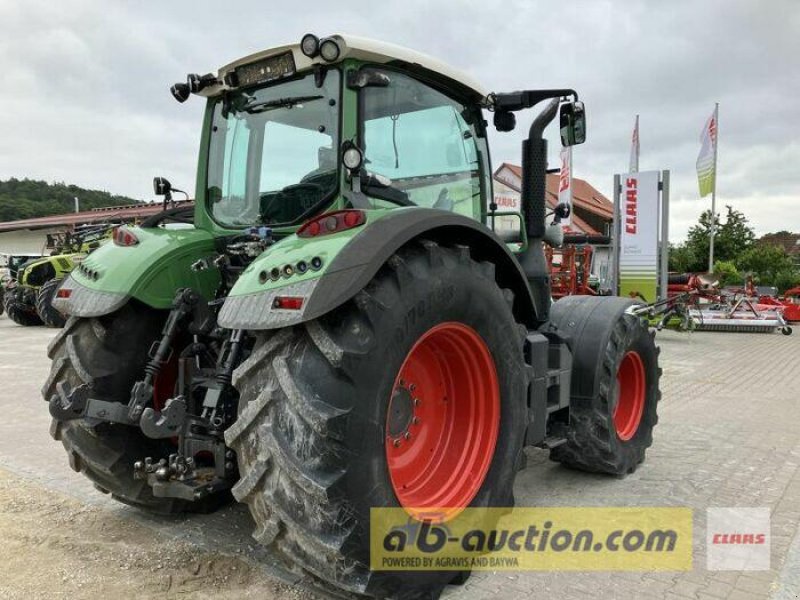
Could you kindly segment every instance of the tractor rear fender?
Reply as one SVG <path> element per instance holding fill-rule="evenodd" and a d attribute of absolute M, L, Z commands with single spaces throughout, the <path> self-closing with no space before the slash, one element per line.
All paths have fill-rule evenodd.
<path fill-rule="evenodd" d="M 583 296 L 565 296 L 551 305 L 550 320 L 542 329 L 557 332 L 566 343 L 572 354 L 571 398 L 593 398 L 597 392 L 596 387 L 603 364 L 599 359 L 607 346 L 615 324 L 623 313 L 638 303 L 630 298 Z"/>
<path fill-rule="evenodd" d="M 401 248 L 419 239 L 431 240 L 443 245 L 463 245 L 469 247 L 471 256 L 476 260 L 494 263 L 498 285 L 514 291 L 514 312 L 517 320 L 533 328 L 536 322 L 532 300 L 525 276 L 518 262 L 500 239 L 479 222 L 452 212 L 418 207 L 389 210 L 379 218 L 368 218 L 368 223 L 347 241 L 329 261 L 320 277 L 310 278 L 265 292 L 255 292 L 256 286 L 244 278 L 254 278 L 265 273 L 260 267 L 242 275 L 226 300 L 219 317 L 220 324 L 225 328 L 257 330 L 275 329 L 316 319 L 341 305 L 366 286 L 384 264 Z M 295 310 L 287 310 L 277 307 L 277 299 L 281 296 L 303 297 L 302 308 Z"/>
<path fill-rule="evenodd" d="M 215 255 L 214 237 L 206 232 L 194 229 L 144 229 L 131 227 L 131 231 L 139 241 L 135 245 L 123 246 L 106 243 L 82 260 L 62 285 L 53 305 L 61 312 L 79 317 L 95 317 L 117 311 L 132 298 L 156 309 L 167 309 L 171 307 L 177 288 L 191 287 L 208 299 L 212 299 L 220 281 L 219 271 L 213 268 L 197 272 L 189 267 L 199 259 Z"/>

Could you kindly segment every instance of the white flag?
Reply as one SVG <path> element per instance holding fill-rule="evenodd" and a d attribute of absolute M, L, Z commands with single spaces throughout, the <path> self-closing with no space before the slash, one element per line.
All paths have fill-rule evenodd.
<path fill-rule="evenodd" d="M 562 147 L 560 156 L 561 160 L 561 165 L 559 181 L 558 204 L 568 204 L 570 210 L 570 215 L 561 221 L 562 225 L 568 225 L 571 223 L 572 207 L 572 147 Z"/>
<path fill-rule="evenodd" d="M 632 136 L 629 166 L 629 172 L 634 173 L 639 172 L 639 156 L 640 152 L 639 131 L 639 115 L 636 115 L 635 124 Z"/>
<path fill-rule="evenodd" d="M 715 187 L 716 163 L 717 128 L 718 114 L 718 106 L 707 121 L 700 138 L 701 143 L 701 147 L 696 164 L 699 185 L 700 197 L 704 197 L 713 192 Z"/>

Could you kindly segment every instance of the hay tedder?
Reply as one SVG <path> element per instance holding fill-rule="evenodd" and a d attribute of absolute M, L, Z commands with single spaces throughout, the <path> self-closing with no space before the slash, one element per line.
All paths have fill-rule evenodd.
<path fill-rule="evenodd" d="M 694 330 L 761 333 L 773 333 L 778 330 L 785 335 L 789 335 L 793 332 L 783 315 L 785 309 L 784 305 L 763 304 L 755 297 L 751 281 L 743 288 L 731 290 L 720 289 L 719 280 L 711 274 L 690 274 L 671 274 L 669 278 L 668 298 L 636 309 L 638 313 L 652 317 L 661 316 L 656 327 L 659 331 L 669 324 L 671 320 L 678 319 L 678 328 L 682 330 Z"/>

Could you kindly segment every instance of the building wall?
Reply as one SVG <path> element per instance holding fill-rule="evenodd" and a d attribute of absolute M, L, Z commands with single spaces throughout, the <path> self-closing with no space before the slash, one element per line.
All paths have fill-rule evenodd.
<path fill-rule="evenodd" d="M 50 229 L 26 230 L 20 230 L 0 232 L 0 253 L 17 254 L 25 254 L 30 253 L 43 254 L 44 248 L 47 233 L 56 233 L 63 230 L 63 228 L 52 228 Z"/>
<path fill-rule="evenodd" d="M 494 202 L 498 205 L 497 212 L 520 212 L 520 193 L 516 190 L 505 184 L 496 177 L 493 183 L 493 190 Z M 495 223 L 494 227 L 495 231 L 519 232 L 520 228 L 520 218 L 509 216 L 500 216 L 495 218 Z M 491 226 L 491 217 L 488 224 Z"/>

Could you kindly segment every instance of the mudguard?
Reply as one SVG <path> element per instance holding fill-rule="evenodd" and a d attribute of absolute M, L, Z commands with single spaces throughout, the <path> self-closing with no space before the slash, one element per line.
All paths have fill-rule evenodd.
<path fill-rule="evenodd" d="M 514 311 L 519 321 L 533 326 L 536 322 L 531 295 L 523 272 L 517 261 L 501 240 L 479 222 L 451 212 L 418 207 L 382 211 L 368 211 L 367 223 L 362 227 L 327 236 L 302 239 L 292 236 L 271 247 L 247 268 L 229 294 L 219 314 L 219 325 L 232 329 L 265 330 L 294 325 L 315 319 L 333 310 L 351 298 L 373 278 L 384 263 L 400 248 L 416 238 L 424 238 L 444 244 L 461 244 L 469 247 L 474 259 L 494 262 L 498 283 L 515 293 Z M 301 308 L 281 309 L 280 297 L 302 299 Z M 299 261 L 308 265 L 317 257 L 321 265 L 317 271 L 296 269 Z M 288 266 L 293 273 L 286 276 Z M 272 273 L 281 275 L 273 279 Z"/>
<path fill-rule="evenodd" d="M 212 299 L 220 281 L 220 273 L 215 268 L 197 272 L 189 268 L 196 260 L 215 254 L 214 238 L 210 233 L 194 229 L 168 229 L 131 227 L 131 231 L 140 242 L 134 246 L 123 246 L 107 243 L 90 254 L 70 275 L 62 285 L 53 304 L 60 311 L 66 314 L 83 317 L 101 316 L 117 310 L 132 298 L 156 309 L 169 309 L 177 288 L 191 287 L 207 298 Z"/>
<path fill-rule="evenodd" d="M 603 362 L 598 360 L 607 346 L 614 327 L 621 316 L 640 303 L 629 298 L 602 296 L 566 296 L 553 303 L 550 310 L 550 320 L 544 330 L 554 330 L 564 339 L 573 356 L 571 394 L 572 398 L 593 398 L 597 393 L 596 385 L 600 378 L 600 370 L 604 368 Z"/>

